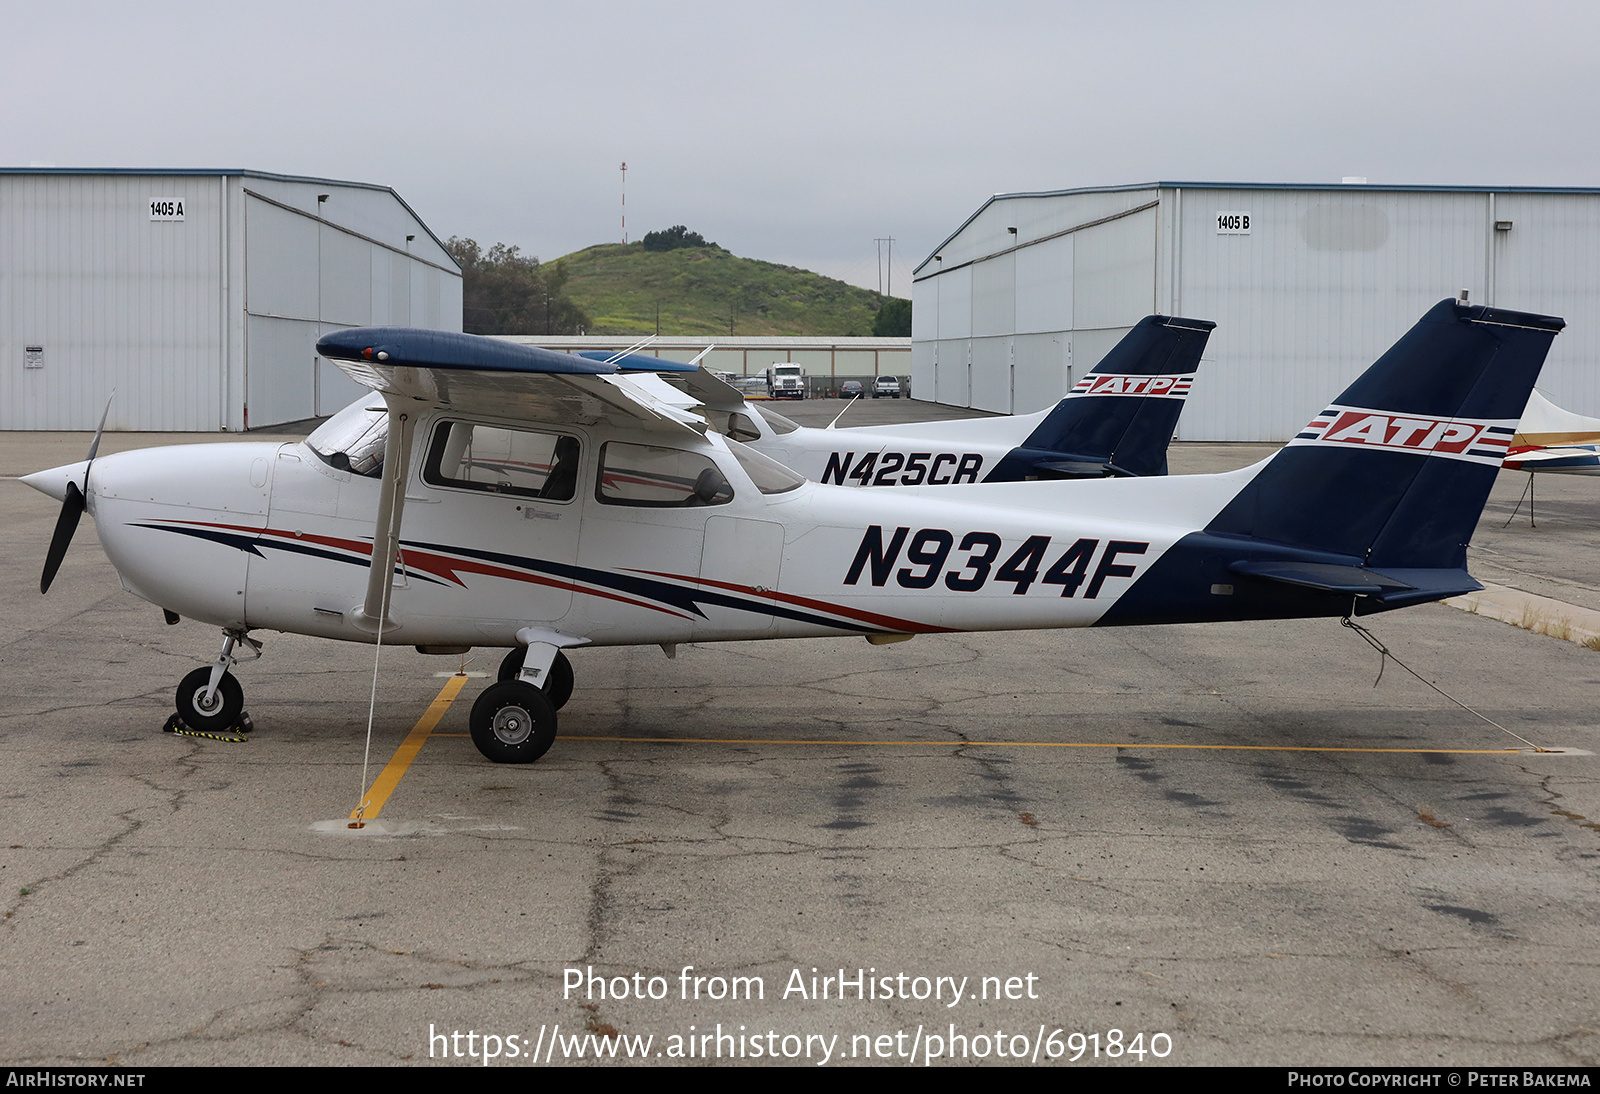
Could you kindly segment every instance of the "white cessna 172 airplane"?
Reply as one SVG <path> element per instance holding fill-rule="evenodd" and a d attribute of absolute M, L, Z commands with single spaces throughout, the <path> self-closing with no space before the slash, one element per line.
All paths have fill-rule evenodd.
<path fill-rule="evenodd" d="M 325 336 L 318 351 L 378 394 L 346 409 L 302 443 L 181 446 L 94 457 L 23 479 L 64 502 L 40 586 L 47 587 L 85 507 L 126 588 L 165 610 L 222 628 L 221 654 L 180 683 L 176 709 L 192 729 L 227 729 L 243 709 L 233 653 L 258 628 L 372 643 L 378 636 L 439 653 L 479 646 L 511 648 L 499 681 L 485 689 L 469 715 L 473 742 L 492 761 L 532 762 L 550 747 L 574 678 L 563 650 L 582 646 L 851 635 L 882 643 L 919 633 L 1350 615 L 1420 604 L 1482 587 L 1465 571 L 1465 549 L 1561 319 L 1442 301 L 1281 451 L 1255 466 L 1220 475 L 910 486 L 872 492 L 810 482 L 616 373 L 612 365 L 467 335 L 402 329 L 350 329 Z"/>
<path fill-rule="evenodd" d="M 771 410 L 754 407 L 735 389 L 702 370 L 666 372 L 666 380 L 686 394 L 673 393 L 665 383 L 649 387 L 662 400 L 699 413 L 720 433 L 753 447 L 815 482 L 851 486 L 902 486 L 1165 474 L 1168 448 L 1214 322 L 1154 315 L 1144 318 L 1055 406 L 1027 415 L 839 429 L 804 428 Z M 643 373 L 670 363 L 637 354 L 612 356 L 587 351 L 579 356 L 631 366 Z"/>

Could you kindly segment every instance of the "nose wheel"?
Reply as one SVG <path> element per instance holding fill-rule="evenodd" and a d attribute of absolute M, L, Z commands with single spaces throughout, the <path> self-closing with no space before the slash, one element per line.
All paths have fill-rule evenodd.
<path fill-rule="evenodd" d="M 238 662 L 234 651 L 241 650 L 255 658 L 260 658 L 261 643 L 249 637 L 242 631 L 225 631 L 221 653 L 212 665 L 195 669 L 184 677 L 178 687 L 175 698 L 176 713 L 182 725 L 202 733 L 214 733 L 232 729 L 240 724 L 243 710 L 243 695 L 241 686 L 229 670 Z"/>
<path fill-rule="evenodd" d="M 211 687 L 212 668 L 208 666 L 196 669 L 184 677 L 177 690 L 175 702 L 177 713 L 185 726 L 204 732 L 217 732 L 232 728 L 238 721 L 243 708 L 242 687 L 231 673 L 223 672 L 214 691 Z"/>
<path fill-rule="evenodd" d="M 540 758 L 552 745 L 556 737 L 557 721 L 555 708 L 542 690 L 529 683 L 514 679 L 496 683 L 485 690 L 473 706 L 469 721 L 472 739 L 481 753 L 496 763 L 530 763 Z"/>

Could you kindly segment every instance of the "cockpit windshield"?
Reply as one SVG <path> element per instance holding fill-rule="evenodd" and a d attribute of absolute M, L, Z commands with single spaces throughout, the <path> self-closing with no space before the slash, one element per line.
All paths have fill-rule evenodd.
<path fill-rule="evenodd" d="M 381 477 L 387 437 L 388 413 L 380 397 L 374 394 L 368 394 L 337 413 L 313 432 L 305 442 L 318 457 L 335 469 L 373 478 Z"/>

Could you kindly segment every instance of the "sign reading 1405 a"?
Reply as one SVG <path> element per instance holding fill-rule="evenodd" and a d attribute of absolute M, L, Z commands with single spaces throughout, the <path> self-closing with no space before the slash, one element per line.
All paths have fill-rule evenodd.
<path fill-rule="evenodd" d="M 153 221 L 183 221 L 185 217 L 185 199 L 181 197 L 151 197 L 149 201 L 149 218 Z"/>
<path fill-rule="evenodd" d="M 1219 211 L 1216 215 L 1216 228 L 1217 234 L 1251 234 L 1251 216 L 1250 212 L 1230 211 Z"/>

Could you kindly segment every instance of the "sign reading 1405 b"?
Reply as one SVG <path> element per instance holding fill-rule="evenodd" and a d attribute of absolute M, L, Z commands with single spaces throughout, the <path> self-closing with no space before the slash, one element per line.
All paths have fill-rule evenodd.
<path fill-rule="evenodd" d="M 1251 216 L 1250 212 L 1230 211 L 1219 211 L 1216 215 L 1216 228 L 1217 234 L 1251 234 Z"/>
<path fill-rule="evenodd" d="M 149 218 L 153 221 L 183 221 L 185 217 L 184 209 L 186 200 L 181 197 L 151 197 L 149 201 Z"/>

